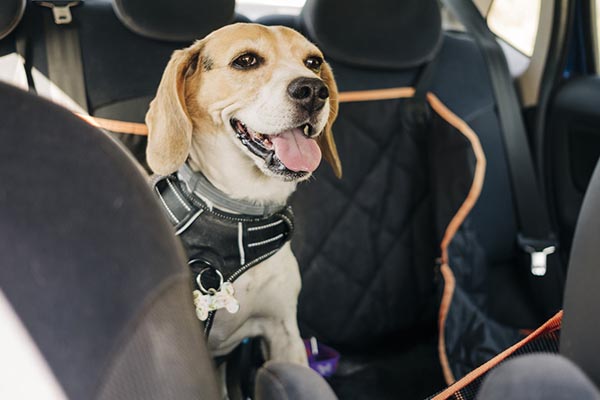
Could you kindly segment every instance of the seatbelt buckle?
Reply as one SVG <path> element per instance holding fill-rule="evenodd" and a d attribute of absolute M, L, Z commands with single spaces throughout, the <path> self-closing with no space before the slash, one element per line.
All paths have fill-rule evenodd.
<path fill-rule="evenodd" d="M 40 6 L 47 7 L 51 9 L 53 14 L 55 24 L 60 25 L 68 24 L 72 22 L 72 16 L 70 8 L 79 4 L 82 2 L 81 0 L 77 1 L 64 1 L 50 0 L 44 1 L 40 0 L 34 1 L 36 3 Z"/>
<path fill-rule="evenodd" d="M 557 241 L 553 239 L 535 239 L 526 237 L 519 233 L 518 238 L 518 242 L 519 246 L 522 250 L 530 255 L 531 261 L 531 266 L 530 266 L 532 275 L 537 276 L 545 276 L 547 271 L 547 260 L 548 256 L 556 252 L 558 245 Z"/>

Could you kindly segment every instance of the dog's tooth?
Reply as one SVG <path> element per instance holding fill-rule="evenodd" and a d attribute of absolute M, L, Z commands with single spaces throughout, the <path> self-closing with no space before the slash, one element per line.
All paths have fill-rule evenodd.
<path fill-rule="evenodd" d="M 305 135 L 308 136 L 310 135 L 310 126 L 307 124 L 305 124 L 303 130 Z"/>
<path fill-rule="evenodd" d="M 272 152 L 270 152 L 265 158 L 265 163 L 266 165 L 270 165 L 272 162 L 273 157 L 274 153 Z"/>

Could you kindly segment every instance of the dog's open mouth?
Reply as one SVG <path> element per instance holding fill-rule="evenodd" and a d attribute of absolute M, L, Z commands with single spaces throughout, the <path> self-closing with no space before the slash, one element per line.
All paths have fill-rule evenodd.
<path fill-rule="evenodd" d="M 252 153 L 265 161 L 266 168 L 272 172 L 284 176 L 286 180 L 294 180 L 303 178 L 316 169 L 321 161 L 321 151 L 315 140 L 309 136 L 313 133 L 313 127 L 307 123 L 299 127 L 286 130 L 276 134 L 267 135 L 256 132 L 237 119 L 231 119 L 230 123 L 242 144 Z"/>

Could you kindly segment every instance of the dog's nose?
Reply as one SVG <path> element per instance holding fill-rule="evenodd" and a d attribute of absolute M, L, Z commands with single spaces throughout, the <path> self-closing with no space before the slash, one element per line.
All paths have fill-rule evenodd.
<path fill-rule="evenodd" d="M 300 77 L 293 80 L 289 85 L 287 90 L 290 97 L 309 112 L 313 112 L 322 109 L 330 95 L 327 87 L 322 80 L 315 78 Z"/>

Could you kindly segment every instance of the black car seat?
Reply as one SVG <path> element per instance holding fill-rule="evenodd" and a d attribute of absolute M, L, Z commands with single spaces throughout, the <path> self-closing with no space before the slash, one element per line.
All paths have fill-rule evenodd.
<path fill-rule="evenodd" d="M 181 246 L 142 175 L 130 157 L 110 138 L 60 107 L 8 85 L 0 84 L 0 175 L 4 186 L 0 193 L 0 251 L 3 257 L 0 272 L 0 315 L 2 319 L 2 340 L 0 344 L 0 398 L 21 399 L 197 399 L 216 400 L 221 398 L 212 361 L 206 349 L 202 330 L 191 302 L 191 278 Z M 256 386 L 256 400 L 301 399 L 334 400 L 335 396 L 324 381 L 309 368 L 281 363 L 269 363 L 259 370 Z"/>
<path fill-rule="evenodd" d="M 84 81 L 85 99 L 79 101 L 92 116 L 136 123 L 143 122 L 149 103 L 154 96 L 164 69 L 173 51 L 187 46 L 214 30 L 229 23 L 247 21 L 245 17 L 234 14 L 234 0 L 187 0 L 183 1 L 155 0 L 87 0 L 71 8 L 72 22 L 64 26 L 54 24 L 53 14 L 49 8 L 30 1 L 20 28 L 28 32 L 30 48 L 29 67 L 39 71 L 41 76 L 55 79 L 48 58 L 48 37 L 55 33 L 64 42 L 67 32 L 75 30 L 80 44 L 81 66 Z M 145 137 L 133 135 L 115 135 L 131 149 L 137 159 L 145 165 Z M 60 64 L 65 60 L 60 58 L 54 64 L 59 71 L 54 74 L 66 73 L 76 80 L 78 73 L 61 70 L 70 66 Z M 47 91 L 38 76 L 33 76 L 38 82 L 40 94 L 45 95 Z M 71 46 L 77 45 L 62 44 L 64 51 L 72 53 Z"/>
<path fill-rule="evenodd" d="M 596 167 L 586 192 L 582 207 L 577 222 L 569 264 L 569 270 L 565 289 L 563 326 L 560 343 L 560 352 L 580 367 L 599 388 L 600 386 L 600 347 L 597 342 L 600 334 L 597 319 L 600 312 L 600 302 L 597 295 L 600 284 L 600 272 L 598 268 L 599 250 L 598 241 L 600 237 L 600 162 Z"/>
<path fill-rule="evenodd" d="M 131 159 L 107 136 L 63 109 L 13 87 L 2 85 L 0 89 L 0 175 L 5 189 L 0 196 L 0 249 L 2 256 L 0 287 L 2 295 L 31 339 L 40 365 L 48 371 L 59 398 L 82 399 L 179 399 L 218 398 L 216 379 L 189 297 L 190 279 L 183 253 L 142 175 L 136 170 Z M 35 380 L 25 377 L 26 387 L 21 398 L 34 398 L 28 390 L 39 389 Z M 14 365 L 21 353 L 17 352 L 11 357 L 2 356 L 3 366 Z M 13 371 L 15 378 L 23 380 L 26 370 Z M 3 376 L 1 384 L 5 389 L 14 382 Z"/>
<path fill-rule="evenodd" d="M 342 101 L 334 133 L 344 168 L 344 178 L 338 182 L 327 168 L 318 169 L 315 180 L 299 188 L 292 202 L 299 224 L 293 246 L 301 267 L 303 285 L 299 305 L 299 319 L 304 336 L 314 335 L 343 352 L 339 370 L 330 381 L 340 398 L 397 398 L 421 398 L 443 387 L 437 349 L 442 356 L 457 357 L 465 361 L 445 369 L 447 382 L 459 378 L 520 337 L 516 328 L 534 328 L 548 316 L 536 309 L 531 291 L 525 285 L 529 271 L 517 246 L 517 223 L 504 145 L 488 71 L 480 50 L 467 33 L 443 32 L 437 1 L 346 1 L 342 7 L 335 0 L 308 0 L 300 16 L 267 16 L 256 21 L 270 25 L 284 24 L 300 31 L 320 47 L 333 68 Z M 440 269 L 436 264 L 440 223 L 434 212 L 441 197 L 453 195 L 436 187 L 427 159 L 438 157 L 443 162 L 443 153 L 432 155 L 424 151 L 438 140 L 420 132 L 407 131 L 407 113 L 420 115 L 401 90 L 427 80 L 431 82 L 425 87 L 476 132 L 486 157 L 485 183 L 474 207 L 463 222 L 462 248 L 449 251 L 456 265 L 454 275 L 461 286 L 452 301 L 466 301 L 477 314 L 454 315 L 454 323 L 470 324 L 473 332 L 486 325 L 482 322 L 487 317 L 512 329 L 501 338 L 491 336 L 482 328 L 470 347 L 460 343 L 462 339 L 444 337 L 445 311 L 438 313 Z M 448 163 L 445 172 L 455 175 L 460 167 Z M 438 327 L 443 338 L 437 343 Z"/>

